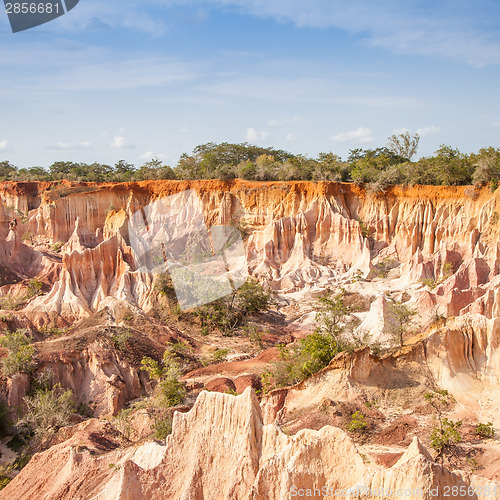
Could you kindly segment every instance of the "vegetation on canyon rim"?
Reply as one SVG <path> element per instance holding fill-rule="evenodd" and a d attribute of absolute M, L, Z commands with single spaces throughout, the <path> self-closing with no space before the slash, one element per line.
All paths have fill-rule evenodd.
<path fill-rule="evenodd" d="M 155 158 L 139 167 L 121 160 L 112 166 L 95 162 L 91 164 L 58 161 L 52 164 L 47 170 L 41 167 L 17 168 L 8 161 L 0 161 L 0 180 L 31 181 L 55 181 L 63 179 L 75 181 L 113 181 L 118 182 L 154 179 L 229 179 L 240 178 L 259 181 L 320 180 L 351 182 L 359 184 L 370 184 L 373 190 L 379 191 L 390 185 L 405 184 L 448 185 L 490 184 L 495 190 L 500 179 L 500 148 L 486 147 L 475 153 L 464 153 L 448 145 L 441 145 L 434 155 L 413 161 L 419 142 L 419 135 L 406 133 L 390 137 L 386 146 L 370 149 L 353 149 L 345 161 L 332 152 L 321 152 L 315 159 L 268 147 L 261 147 L 249 144 L 209 143 L 197 146 L 191 154 L 183 153 L 174 169 Z"/>

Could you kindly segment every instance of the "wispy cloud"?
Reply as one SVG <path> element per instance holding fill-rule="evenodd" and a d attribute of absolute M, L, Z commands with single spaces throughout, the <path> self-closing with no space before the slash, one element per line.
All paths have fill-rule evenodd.
<path fill-rule="evenodd" d="M 69 142 L 59 142 L 56 144 L 48 147 L 48 149 L 56 151 L 73 152 L 84 150 L 94 149 L 92 145 L 89 141 L 84 141 L 79 143 Z"/>
<path fill-rule="evenodd" d="M 7 140 L 3 140 L 1 141 L 0 142 L 0 151 L 3 151 L 7 149 L 8 142 Z"/>
<path fill-rule="evenodd" d="M 433 125 L 429 126 L 428 126 L 421 128 L 418 129 L 417 132 L 421 137 L 432 135 L 436 135 L 440 133 L 442 130 L 440 127 Z"/>
<path fill-rule="evenodd" d="M 337 143 L 368 143 L 373 142 L 374 138 L 370 129 L 365 127 L 358 127 L 357 129 L 347 132 L 341 133 L 337 135 L 330 137 L 330 140 Z"/>
<path fill-rule="evenodd" d="M 247 141 L 252 142 L 261 142 L 266 140 L 269 136 L 268 132 L 264 131 L 258 131 L 254 128 L 248 128 L 246 133 L 246 137 Z"/>
<path fill-rule="evenodd" d="M 500 6 L 495 2 L 488 2 L 488 8 L 480 10 L 474 2 L 458 2 L 451 0 L 444 0 L 429 7 L 429 3 L 423 0 L 417 0 L 411 3 L 386 0 L 375 2 L 368 0 L 353 0 L 347 4 L 339 0 L 318 0 L 307 2 L 300 0 L 204 0 L 203 3 L 230 8 L 260 17 L 274 18 L 279 22 L 293 22 L 297 27 L 336 28 L 359 34 L 366 44 L 386 49 L 392 52 L 436 56 L 465 62 L 477 66 L 500 63 L 500 39 L 497 28 L 500 12 Z M 172 5 L 173 0 L 163 0 L 163 5 Z M 202 0 L 187 0 L 191 4 L 198 4 Z"/>
<path fill-rule="evenodd" d="M 303 117 L 299 115 L 295 115 L 292 117 L 288 118 L 270 119 L 267 124 L 270 127 L 279 127 L 299 124 L 300 123 L 304 121 Z"/>
<path fill-rule="evenodd" d="M 386 107 L 399 108 L 406 107 L 408 108 L 422 106 L 422 99 L 413 97 L 401 96 L 370 96 L 366 95 L 364 96 L 350 96 L 335 98 L 331 99 L 331 102 L 338 103 L 351 104 L 374 107 Z"/>
<path fill-rule="evenodd" d="M 296 136 L 292 133 L 288 133 L 286 137 L 286 140 L 290 142 L 292 142 L 296 141 Z"/>
<path fill-rule="evenodd" d="M 148 150 L 149 151 L 147 151 L 138 157 L 142 160 L 151 160 L 155 156 L 153 152 Z"/>

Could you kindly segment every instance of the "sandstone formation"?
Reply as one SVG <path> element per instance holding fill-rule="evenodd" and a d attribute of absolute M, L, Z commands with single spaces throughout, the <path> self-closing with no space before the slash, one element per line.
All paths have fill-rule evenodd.
<path fill-rule="evenodd" d="M 96 418 L 60 430 L 47 450 L 38 453 L 0 494 L 0 498 L 67 499 L 287 499 L 296 489 L 323 491 L 319 497 L 346 498 L 345 489 L 355 498 L 381 498 L 380 491 L 421 490 L 420 498 L 444 498 L 446 488 L 466 488 L 466 495 L 445 498 L 481 498 L 473 488 L 487 487 L 500 494 L 500 453 L 496 438 L 481 443 L 474 431 L 477 422 L 491 422 L 497 437 L 500 429 L 500 192 L 464 187 L 394 187 L 375 195 L 354 184 L 324 182 L 255 182 L 233 181 L 147 181 L 135 183 L 44 183 L 0 182 L 0 334 L 23 327 L 32 338 L 36 353 L 37 373 L 12 375 L 0 381 L 0 396 L 11 408 L 22 407 L 31 385 L 43 370 L 51 370 L 53 382 L 73 391 L 76 403 L 88 406 Z M 168 282 L 159 293 L 154 274 L 169 271 L 175 289 L 178 270 L 197 284 L 214 273 L 225 295 L 242 284 L 248 273 L 275 293 L 276 304 L 267 324 L 250 343 L 250 332 L 231 338 L 194 328 L 170 302 Z M 366 335 L 366 347 L 338 354 L 327 367 L 293 387 L 283 387 L 257 397 L 251 389 L 262 392 L 260 376 L 281 357 L 277 345 L 299 339 L 315 329 L 318 293 L 341 289 L 358 304 L 356 336 Z M 152 391 L 155 384 L 140 367 L 144 355 L 159 362 L 168 343 L 177 342 L 188 394 L 184 413 L 175 412 L 172 434 L 162 443 L 148 441 L 132 444 L 128 439 L 145 440 L 155 431 L 154 415 L 144 408 L 134 413 L 133 430 L 125 436 L 101 417 L 111 417 Z M 424 395 L 438 389 L 448 391 L 455 400 L 445 415 L 464 422 L 464 433 L 473 437 L 447 462 L 442 464 L 426 446 L 437 416 Z M 403 348 L 393 347 L 398 323 L 392 304 L 398 302 L 418 311 Z M 367 435 L 343 431 L 355 411 L 362 411 L 367 420 Z M 203 357 L 221 347 L 227 347 L 228 361 L 201 367 Z"/>
<path fill-rule="evenodd" d="M 102 425 L 91 421 L 79 424 L 69 438 L 33 458 L 28 465 L 0 494 L 0 498 L 11 498 L 14 493 L 21 498 L 54 499 L 74 498 L 87 499 L 145 499 L 212 498 L 232 500 L 245 499 L 289 499 L 296 496 L 299 489 L 320 490 L 319 498 L 343 498 L 348 489 L 354 498 L 377 498 L 376 491 L 403 490 L 421 491 L 419 498 L 430 499 L 435 488 L 442 492 L 455 486 L 469 488 L 469 483 L 460 476 L 449 471 L 434 462 L 425 447 L 415 438 L 404 454 L 395 465 L 384 471 L 372 471 L 364 462 L 350 438 L 341 429 L 325 427 L 319 431 L 304 430 L 293 436 L 286 436 L 277 425 L 263 425 L 259 404 L 250 388 L 240 396 L 202 392 L 193 408 L 187 414 L 175 413 L 172 433 L 163 445 L 148 443 L 135 447 L 112 450 L 118 446 L 117 437 L 101 442 Z M 475 494 L 464 496 L 452 495 L 448 498 L 477 499 Z M 37 478 L 41 473 L 45 479 L 42 484 Z"/>

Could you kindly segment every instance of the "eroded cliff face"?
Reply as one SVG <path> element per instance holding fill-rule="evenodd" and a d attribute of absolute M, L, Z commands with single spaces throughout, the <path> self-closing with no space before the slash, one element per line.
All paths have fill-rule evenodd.
<path fill-rule="evenodd" d="M 367 334 L 367 342 L 389 346 L 394 315 L 388 304 L 395 298 L 418 310 L 418 332 L 403 348 L 382 357 L 373 356 L 368 348 L 338 355 L 327 368 L 294 387 L 276 390 L 262 397 L 260 404 L 249 390 L 241 397 L 201 392 L 189 414 L 175 414 L 173 431 L 165 446 L 150 443 L 129 449 L 107 450 L 99 458 L 79 447 L 74 436 L 35 457 L 26 468 L 1 494 L 13 492 L 20 498 L 223 498 L 290 498 L 292 487 L 343 489 L 362 485 L 359 498 L 370 498 L 371 489 L 421 489 L 426 499 L 435 487 L 481 485 L 500 480 L 500 453 L 497 445 L 481 447 L 479 461 L 485 472 L 474 476 L 452 471 L 434 461 L 422 442 L 428 439 L 433 417 L 432 408 L 417 408 L 428 390 L 447 389 L 458 402 L 449 415 L 470 422 L 491 422 L 500 433 L 500 301 L 500 194 L 468 187 L 395 187 L 377 196 L 351 184 L 294 182 L 257 183 L 238 181 L 151 181 L 117 184 L 68 183 L 1 183 L 0 188 L 0 213 L 5 221 L 0 229 L 0 297 L 23 296 L 23 300 L 12 310 L 0 312 L 12 328 L 26 327 L 35 335 L 49 327 L 77 325 L 64 337 L 37 342 L 39 368 L 51 368 L 57 382 L 73 390 L 79 402 L 92 406 L 95 416 L 115 415 L 127 402 L 145 395 L 150 383 L 139 366 L 141 357 L 155 352 L 159 360 L 167 342 L 179 339 L 208 348 L 209 343 L 181 332 L 151 316 L 155 299 L 153 273 L 138 260 L 129 225 L 136 214 L 146 214 L 150 204 L 171 196 L 182 207 L 185 191 L 194 190 L 200 200 L 206 226 L 232 226 L 241 230 L 249 273 L 276 292 L 285 327 L 275 338 L 289 342 L 314 330 L 314 293 L 326 287 L 340 287 L 366 301 L 367 307 L 357 314 L 360 321 L 357 334 Z M 238 360 L 195 370 L 185 375 L 189 387 L 234 390 L 238 377 L 250 384 L 279 355 L 275 347 L 252 359 Z M 377 432 L 402 433 L 390 448 L 382 441 L 361 449 L 341 429 L 346 415 L 375 401 L 382 402 L 372 418 Z M 189 217 L 180 217 L 168 236 L 181 247 L 199 229 Z M 4 393 L 15 407 L 29 389 L 29 377 L 16 375 L 8 381 Z M 116 350 L 113 338 L 125 328 L 132 336 L 136 359 Z M 94 423 L 75 430 L 92 451 L 97 446 L 86 433 Z M 33 278 L 43 283 L 33 297 L 26 294 Z M 34 479 L 33 470 L 43 470 L 44 482 Z M 161 228 L 145 223 L 146 230 L 161 232 Z M 285 435 L 280 425 L 295 435 Z"/>
<path fill-rule="evenodd" d="M 203 392 L 187 414 L 175 413 L 172 433 L 162 445 L 147 443 L 138 447 L 115 450 L 95 458 L 99 430 L 91 421 L 80 425 L 69 439 L 34 457 L 28 465 L 0 494 L 0 499 L 18 495 L 22 498 L 55 499 L 69 498 L 132 499 L 217 498 L 223 500 L 256 499 L 279 500 L 296 497 L 299 489 L 317 491 L 316 498 L 345 498 L 347 489 L 354 498 L 377 498 L 380 491 L 411 490 L 421 498 L 431 499 L 435 490 L 442 492 L 455 486 L 467 491 L 471 482 L 435 463 L 426 448 L 415 438 L 396 464 L 386 470 L 372 471 L 364 462 L 350 438 L 338 428 L 327 426 L 318 431 L 304 430 L 289 437 L 275 425 L 263 425 L 259 404 L 250 388 L 237 398 L 231 395 Z M 476 494 L 450 495 L 450 498 L 477 499 Z M 44 484 L 36 479 L 41 472 L 45 476 Z"/>
<path fill-rule="evenodd" d="M 141 307 L 148 307 L 148 277 L 135 272 L 126 231 L 119 231 L 131 216 L 156 200 L 194 188 L 201 200 L 207 224 L 236 225 L 246 234 L 246 255 L 250 272 L 278 292 L 295 292 L 338 281 L 350 275 L 376 277 L 380 267 L 389 264 L 392 278 L 399 278 L 401 287 L 425 281 L 437 283 L 436 288 L 418 291 L 414 299 L 421 312 L 452 316 L 469 311 L 480 312 L 490 317 L 498 308 L 495 277 L 500 272 L 499 212 L 497 196 L 486 190 L 475 190 L 470 187 L 430 187 L 392 188 L 382 195 L 373 195 L 351 184 L 294 182 L 286 183 L 254 183 L 239 181 L 162 181 L 114 184 L 70 183 L 53 184 L 19 183 L 2 183 L 0 197 L 5 222 L 16 215 L 8 206 L 21 211 L 29 209 L 28 215 L 7 237 L 2 246 L 11 260 L 22 254 L 15 266 L 20 275 L 32 276 L 39 273 L 41 266 L 50 267 L 46 256 L 28 255 L 18 237 L 27 230 L 39 241 L 66 243 L 60 279 L 49 296 L 32 304 L 34 310 L 47 311 L 45 321 L 56 316 L 71 321 L 99 308 L 99 303 L 108 295 L 121 297 Z"/>

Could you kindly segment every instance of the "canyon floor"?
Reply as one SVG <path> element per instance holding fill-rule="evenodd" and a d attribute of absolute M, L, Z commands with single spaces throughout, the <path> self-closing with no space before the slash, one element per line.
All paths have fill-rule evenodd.
<path fill-rule="evenodd" d="M 325 182 L 253 182 L 235 181 L 147 181 L 135 183 L 0 182 L 0 339 L 24 331 L 32 353 L 29 369 L 4 371 L 0 383 L 0 397 L 7 420 L 0 445 L 1 499 L 286 499 L 295 497 L 332 498 L 500 498 L 500 191 L 470 187 L 393 187 L 382 193 L 372 193 L 352 184 Z M 338 353 L 325 367 L 296 384 L 275 386 L 271 375 L 283 360 L 284 347 L 294 347 L 321 325 L 321 298 L 340 294 L 349 311 L 351 348 Z M 222 266 L 227 283 L 259 282 L 273 300 L 258 313 L 249 309 L 229 331 L 203 317 L 214 310 L 182 307 L 184 297 L 196 297 L 194 289 L 181 290 L 175 277 L 185 270 L 199 284 Z M 18 420 L 49 372 L 51 389 L 71 390 L 76 411 L 64 426 L 55 426 L 42 436 L 19 437 Z M 175 358 L 183 399 L 168 409 L 157 402 L 159 384 L 141 362 L 147 356 L 160 367 L 165 351 Z M 432 436 L 444 423 L 458 423 L 458 438 L 437 449 Z M 190 245 L 213 252 L 205 267 L 184 251 Z M 402 328 L 395 304 L 414 313 Z M 167 281 L 164 266 L 178 256 Z M 217 243 L 220 234 L 232 236 L 227 246 Z M 10 353 L 3 343 L 3 360 Z"/>

